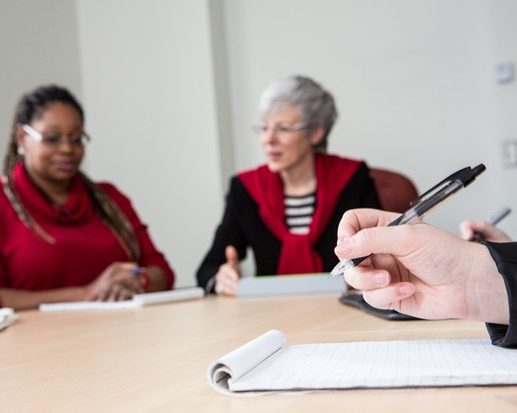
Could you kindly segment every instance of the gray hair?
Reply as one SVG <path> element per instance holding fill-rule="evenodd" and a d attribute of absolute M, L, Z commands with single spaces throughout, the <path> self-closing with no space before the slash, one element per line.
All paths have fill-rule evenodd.
<path fill-rule="evenodd" d="M 324 134 L 323 138 L 319 144 L 315 146 L 315 150 L 326 151 L 327 145 L 327 138 L 338 116 L 333 96 L 318 83 L 307 77 L 295 75 L 273 81 L 263 92 L 260 98 L 259 105 L 259 113 L 261 117 L 267 116 L 272 114 L 287 107 L 294 107 L 298 109 L 303 122 L 308 124 L 310 129 L 314 129 L 320 126 L 324 128 Z"/>

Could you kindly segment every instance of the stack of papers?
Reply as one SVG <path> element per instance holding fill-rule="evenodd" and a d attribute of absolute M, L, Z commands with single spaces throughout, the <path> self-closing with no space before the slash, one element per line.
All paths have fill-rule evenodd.
<path fill-rule="evenodd" d="M 17 319 L 17 315 L 14 312 L 12 308 L 0 308 L 0 331 L 4 330 L 5 329 L 13 323 Z"/>

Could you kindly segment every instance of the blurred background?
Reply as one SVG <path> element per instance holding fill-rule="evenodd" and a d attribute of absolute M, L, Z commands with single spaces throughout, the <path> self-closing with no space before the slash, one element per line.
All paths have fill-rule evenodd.
<path fill-rule="evenodd" d="M 485 163 L 487 170 L 476 183 L 427 217 L 430 222 L 457 234 L 459 222 L 467 218 L 487 219 L 503 205 L 517 209 L 517 195 L 514 189 L 517 167 L 517 90 L 514 65 L 517 60 L 517 1 L 511 0 L 47 0 L 0 0 L 0 156 L 4 156 L 15 105 L 21 94 L 39 85 L 53 83 L 68 87 L 81 101 L 86 111 L 86 129 L 93 138 L 84 167 L 92 179 L 113 182 L 130 197 L 143 220 L 149 224 L 151 235 L 177 272 L 177 287 L 194 285 L 194 271 L 207 249 L 221 215 L 229 176 L 263 162 L 261 149 L 250 128 L 257 120 L 257 103 L 261 90 L 273 79 L 292 74 L 308 75 L 323 84 L 336 98 L 340 117 L 330 137 L 330 152 L 366 160 L 369 165 L 398 171 L 411 178 L 422 192 L 459 168 Z M 517 210 L 499 225 L 517 239 Z"/>

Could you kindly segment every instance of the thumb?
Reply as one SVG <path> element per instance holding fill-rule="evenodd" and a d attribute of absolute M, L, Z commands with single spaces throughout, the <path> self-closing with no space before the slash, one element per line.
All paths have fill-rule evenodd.
<path fill-rule="evenodd" d="M 239 265 L 239 259 L 237 251 L 232 245 L 228 245 L 225 250 L 225 252 L 226 260 L 228 264 L 235 268 Z"/>
<path fill-rule="evenodd" d="M 466 240 L 470 240 L 474 237 L 475 226 L 474 226 L 472 221 L 464 221 L 460 224 L 461 238 L 462 238 Z"/>

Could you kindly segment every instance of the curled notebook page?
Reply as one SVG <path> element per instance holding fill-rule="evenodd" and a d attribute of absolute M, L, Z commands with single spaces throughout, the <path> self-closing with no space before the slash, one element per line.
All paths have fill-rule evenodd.
<path fill-rule="evenodd" d="M 220 393 L 227 394 L 231 393 L 230 389 L 231 383 L 238 380 L 246 374 L 282 348 L 285 343 L 285 337 L 283 333 L 277 330 L 269 330 L 269 331 L 213 362 L 208 369 L 208 378 L 209 382 L 214 389 Z"/>

